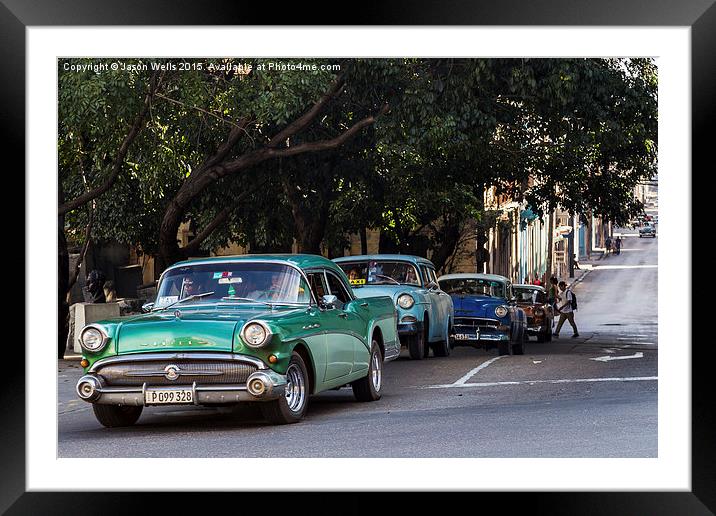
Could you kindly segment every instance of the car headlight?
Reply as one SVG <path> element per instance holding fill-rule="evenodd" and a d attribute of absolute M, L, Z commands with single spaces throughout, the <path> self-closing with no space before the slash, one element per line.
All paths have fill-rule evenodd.
<path fill-rule="evenodd" d="M 495 314 L 498 318 L 502 318 L 504 317 L 508 314 L 508 310 L 506 306 L 500 305 L 495 308 Z"/>
<path fill-rule="evenodd" d="M 544 315 L 544 311 L 543 309 L 538 307 L 534 309 L 534 313 L 536 316 L 540 316 Z"/>
<path fill-rule="evenodd" d="M 398 297 L 397 301 L 397 305 L 402 308 L 405 309 L 410 309 L 415 303 L 415 302 L 412 296 L 408 294 L 403 294 Z"/>
<path fill-rule="evenodd" d="M 253 348 L 258 348 L 263 346 L 268 343 L 271 334 L 267 327 L 261 323 L 256 322 L 252 322 L 245 325 L 241 333 L 244 341 L 247 345 Z"/>
<path fill-rule="evenodd" d="M 96 352 L 102 349 L 106 345 L 107 337 L 98 327 L 88 326 L 81 332 L 79 341 L 82 348 L 91 352 Z"/>

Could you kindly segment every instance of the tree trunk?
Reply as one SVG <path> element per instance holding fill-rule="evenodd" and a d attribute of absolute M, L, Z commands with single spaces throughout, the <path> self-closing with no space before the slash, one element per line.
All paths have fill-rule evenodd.
<path fill-rule="evenodd" d="M 367 236 L 367 229 L 366 227 L 362 227 L 360 231 L 361 249 L 361 254 L 363 255 L 367 255 L 368 253 Z"/>
<path fill-rule="evenodd" d="M 58 309 L 58 339 L 57 344 L 58 358 L 62 360 L 67 346 L 69 307 L 67 301 L 67 294 L 69 279 L 69 256 L 66 239 L 64 233 L 64 216 L 58 216 L 58 289 L 57 293 Z M 63 195 L 61 183 L 59 187 L 60 202 L 61 204 Z"/>
<path fill-rule="evenodd" d="M 554 221 L 554 217 L 555 211 L 553 210 L 548 216 L 549 223 L 548 224 L 547 252 L 546 276 L 545 281 L 545 285 L 550 285 L 549 281 L 553 275 L 553 264 L 554 244 L 553 237 L 555 226 Z"/>
<path fill-rule="evenodd" d="M 454 253 L 461 239 L 461 230 L 459 221 L 453 220 L 449 221 L 443 220 L 443 224 L 441 228 L 438 241 L 439 245 L 433 248 L 431 259 L 437 270 L 442 270 L 448 260 Z"/>

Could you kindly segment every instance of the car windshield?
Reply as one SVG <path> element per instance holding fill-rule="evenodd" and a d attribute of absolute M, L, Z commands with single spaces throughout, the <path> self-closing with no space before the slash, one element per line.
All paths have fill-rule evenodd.
<path fill-rule="evenodd" d="M 546 293 L 538 289 L 534 289 L 522 287 L 517 287 L 513 286 L 513 293 L 516 298 L 516 302 L 523 302 L 535 304 L 542 304 L 546 303 Z"/>
<path fill-rule="evenodd" d="M 197 296 L 186 303 L 213 302 L 221 300 L 247 303 L 253 301 L 274 304 L 310 304 L 310 291 L 301 274 L 295 268 L 282 264 L 259 262 L 224 262 L 218 263 L 187 265 L 169 270 L 163 277 L 159 286 L 155 308 L 162 308 L 192 296 Z"/>
<path fill-rule="evenodd" d="M 505 298 L 505 287 L 504 283 L 497 281 L 479 278 L 452 278 L 438 281 L 442 290 L 449 294 L 464 295 L 484 295 L 501 298 Z"/>
<path fill-rule="evenodd" d="M 348 276 L 350 282 L 352 286 L 387 284 L 398 284 L 420 286 L 420 281 L 417 269 L 414 265 L 408 262 L 396 261 L 368 260 L 370 261 L 344 262 L 338 264 Z"/>

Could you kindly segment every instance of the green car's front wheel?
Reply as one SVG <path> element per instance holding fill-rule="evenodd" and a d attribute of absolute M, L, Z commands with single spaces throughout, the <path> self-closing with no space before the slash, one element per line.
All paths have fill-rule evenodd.
<path fill-rule="evenodd" d="M 285 389 L 285 395 L 275 400 L 267 402 L 260 403 L 261 411 L 265 419 L 274 424 L 288 424 L 295 423 L 301 420 L 305 414 L 308 405 L 309 387 L 308 374 L 306 366 L 302 358 L 295 350 L 292 354 L 286 373 L 287 381 Z"/>
<path fill-rule="evenodd" d="M 382 381 L 383 361 L 383 356 L 376 340 L 372 341 L 368 375 L 351 383 L 355 398 L 359 401 L 369 402 L 378 400 L 381 396 Z"/>
<path fill-rule="evenodd" d="M 97 420 L 104 426 L 109 428 L 130 426 L 136 423 L 142 412 L 143 406 L 115 405 L 93 404 L 93 411 Z"/>

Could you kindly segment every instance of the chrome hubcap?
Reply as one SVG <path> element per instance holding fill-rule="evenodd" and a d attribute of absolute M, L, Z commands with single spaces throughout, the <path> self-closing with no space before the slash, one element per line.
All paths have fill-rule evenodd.
<path fill-rule="evenodd" d="M 293 364 L 288 367 L 287 374 L 287 383 L 285 391 L 286 402 L 289 408 L 293 412 L 300 412 L 305 402 L 305 383 L 304 378 L 300 369 L 297 365 Z"/>
<path fill-rule="evenodd" d="M 372 356 L 371 362 L 371 377 L 374 389 L 376 392 L 380 392 L 382 381 L 382 366 L 379 353 L 374 352 Z"/>

